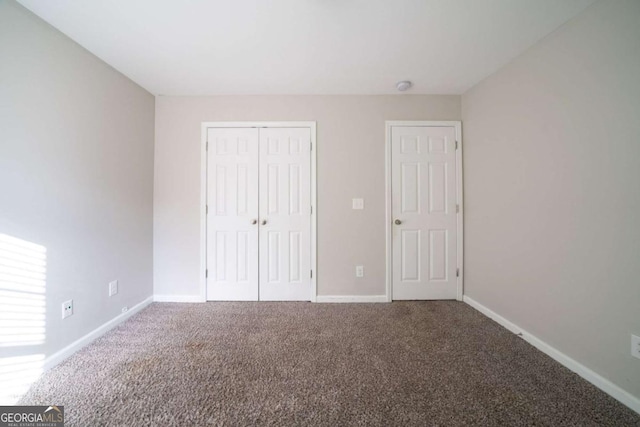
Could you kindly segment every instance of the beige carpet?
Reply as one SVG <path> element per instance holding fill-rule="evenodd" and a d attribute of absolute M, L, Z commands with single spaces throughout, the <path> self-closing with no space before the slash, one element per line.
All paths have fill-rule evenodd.
<path fill-rule="evenodd" d="M 433 425 L 640 426 L 640 415 L 636 414 L 506 330 L 461 302 L 397 302 L 390 304 L 234 303 L 180 304 L 156 303 L 44 375 L 23 399 L 21 404 L 64 405 L 69 426 L 138 426 L 263 425 L 388 426 Z"/>

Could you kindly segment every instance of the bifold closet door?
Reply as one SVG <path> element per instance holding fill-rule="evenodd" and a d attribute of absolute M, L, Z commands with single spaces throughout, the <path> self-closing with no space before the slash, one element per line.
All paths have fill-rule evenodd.
<path fill-rule="evenodd" d="M 393 126 L 391 133 L 391 144 L 393 241 L 392 264 L 393 271 L 392 296 L 393 300 L 420 299 L 455 299 L 457 294 L 456 268 L 457 264 L 456 153 L 455 128 L 451 126 Z"/>
<path fill-rule="evenodd" d="M 311 156 L 311 130 L 307 128 L 262 128 L 259 133 L 260 143 L 260 229 L 259 234 L 260 258 L 260 300 L 298 300 L 307 301 L 311 299 L 311 248 L 310 244 L 311 232 Z"/>
<path fill-rule="evenodd" d="M 257 128 L 209 128 L 208 133 L 208 171 L 207 202 L 208 206 L 207 223 L 207 300 L 258 300 L 259 295 L 258 218 L 259 213 L 258 204 L 259 200 L 258 191 L 259 152 L 258 147 L 259 133 Z"/>
<path fill-rule="evenodd" d="M 311 282 L 311 129 L 305 128 L 210 128 L 208 132 L 207 219 L 207 300 L 274 300 L 278 301 L 310 300 L 312 295 Z"/>

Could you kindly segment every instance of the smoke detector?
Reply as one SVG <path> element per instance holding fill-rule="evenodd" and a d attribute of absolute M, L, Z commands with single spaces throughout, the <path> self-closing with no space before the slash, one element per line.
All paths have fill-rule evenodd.
<path fill-rule="evenodd" d="M 410 81 L 401 81 L 396 84 L 396 86 L 397 90 L 403 92 L 411 88 L 412 86 L 412 82 Z"/>

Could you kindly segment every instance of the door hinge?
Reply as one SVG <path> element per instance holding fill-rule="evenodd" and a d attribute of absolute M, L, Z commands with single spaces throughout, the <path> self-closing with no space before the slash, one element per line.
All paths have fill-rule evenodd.
<path fill-rule="evenodd" d="M 205 278 L 208 278 L 208 269 L 206 269 L 205 272 Z"/>
<path fill-rule="evenodd" d="M 314 149 L 313 148 L 313 144 L 314 143 L 310 142 L 310 150 Z"/>
<path fill-rule="evenodd" d="M 208 141 L 207 139 L 206 144 L 205 150 L 208 151 Z"/>
<path fill-rule="evenodd" d="M 458 141 L 455 141 L 455 149 L 457 150 L 459 145 Z"/>
<path fill-rule="evenodd" d="M 310 270 L 310 277 L 313 278 L 313 270 Z"/>
<path fill-rule="evenodd" d="M 206 214 L 208 214 L 208 205 L 206 205 Z"/>
<path fill-rule="evenodd" d="M 459 277 L 460 273 L 460 269 L 458 267 L 456 270 L 456 277 Z"/>
<path fill-rule="evenodd" d="M 311 206 L 311 214 L 313 214 L 313 206 Z"/>
<path fill-rule="evenodd" d="M 460 208 L 459 204 L 456 204 L 456 213 L 459 213 L 460 212 Z"/>

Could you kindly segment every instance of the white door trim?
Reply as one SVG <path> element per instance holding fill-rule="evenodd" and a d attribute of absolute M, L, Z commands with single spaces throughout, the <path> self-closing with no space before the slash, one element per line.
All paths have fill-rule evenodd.
<path fill-rule="evenodd" d="M 207 302 L 206 289 L 207 249 L 207 215 L 206 211 L 207 201 L 208 166 L 207 161 L 207 128 L 309 128 L 311 132 L 311 141 L 312 145 L 311 156 L 311 202 L 312 206 L 311 219 L 311 269 L 313 273 L 311 280 L 312 293 L 310 302 L 316 302 L 317 296 L 317 185 L 316 177 L 317 173 L 317 161 L 316 122 L 312 121 L 274 122 L 254 121 L 250 122 L 202 122 L 201 127 L 201 182 L 200 205 L 200 298 L 202 302 Z"/>
<path fill-rule="evenodd" d="M 457 215 L 457 267 L 459 270 L 459 274 L 457 278 L 457 292 L 456 299 L 461 302 L 463 298 L 463 211 L 464 213 L 463 202 L 462 145 L 461 121 L 385 121 L 385 189 L 386 227 L 385 231 L 386 235 L 386 297 L 388 302 L 392 302 L 392 280 L 393 276 L 392 263 L 392 234 L 393 230 L 392 223 L 392 184 L 391 179 L 392 175 L 391 166 L 391 133 L 392 127 L 411 126 L 419 126 L 423 127 L 436 126 L 440 127 L 445 126 L 454 127 L 458 146 L 456 153 L 456 194 L 459 211 Z"/>

